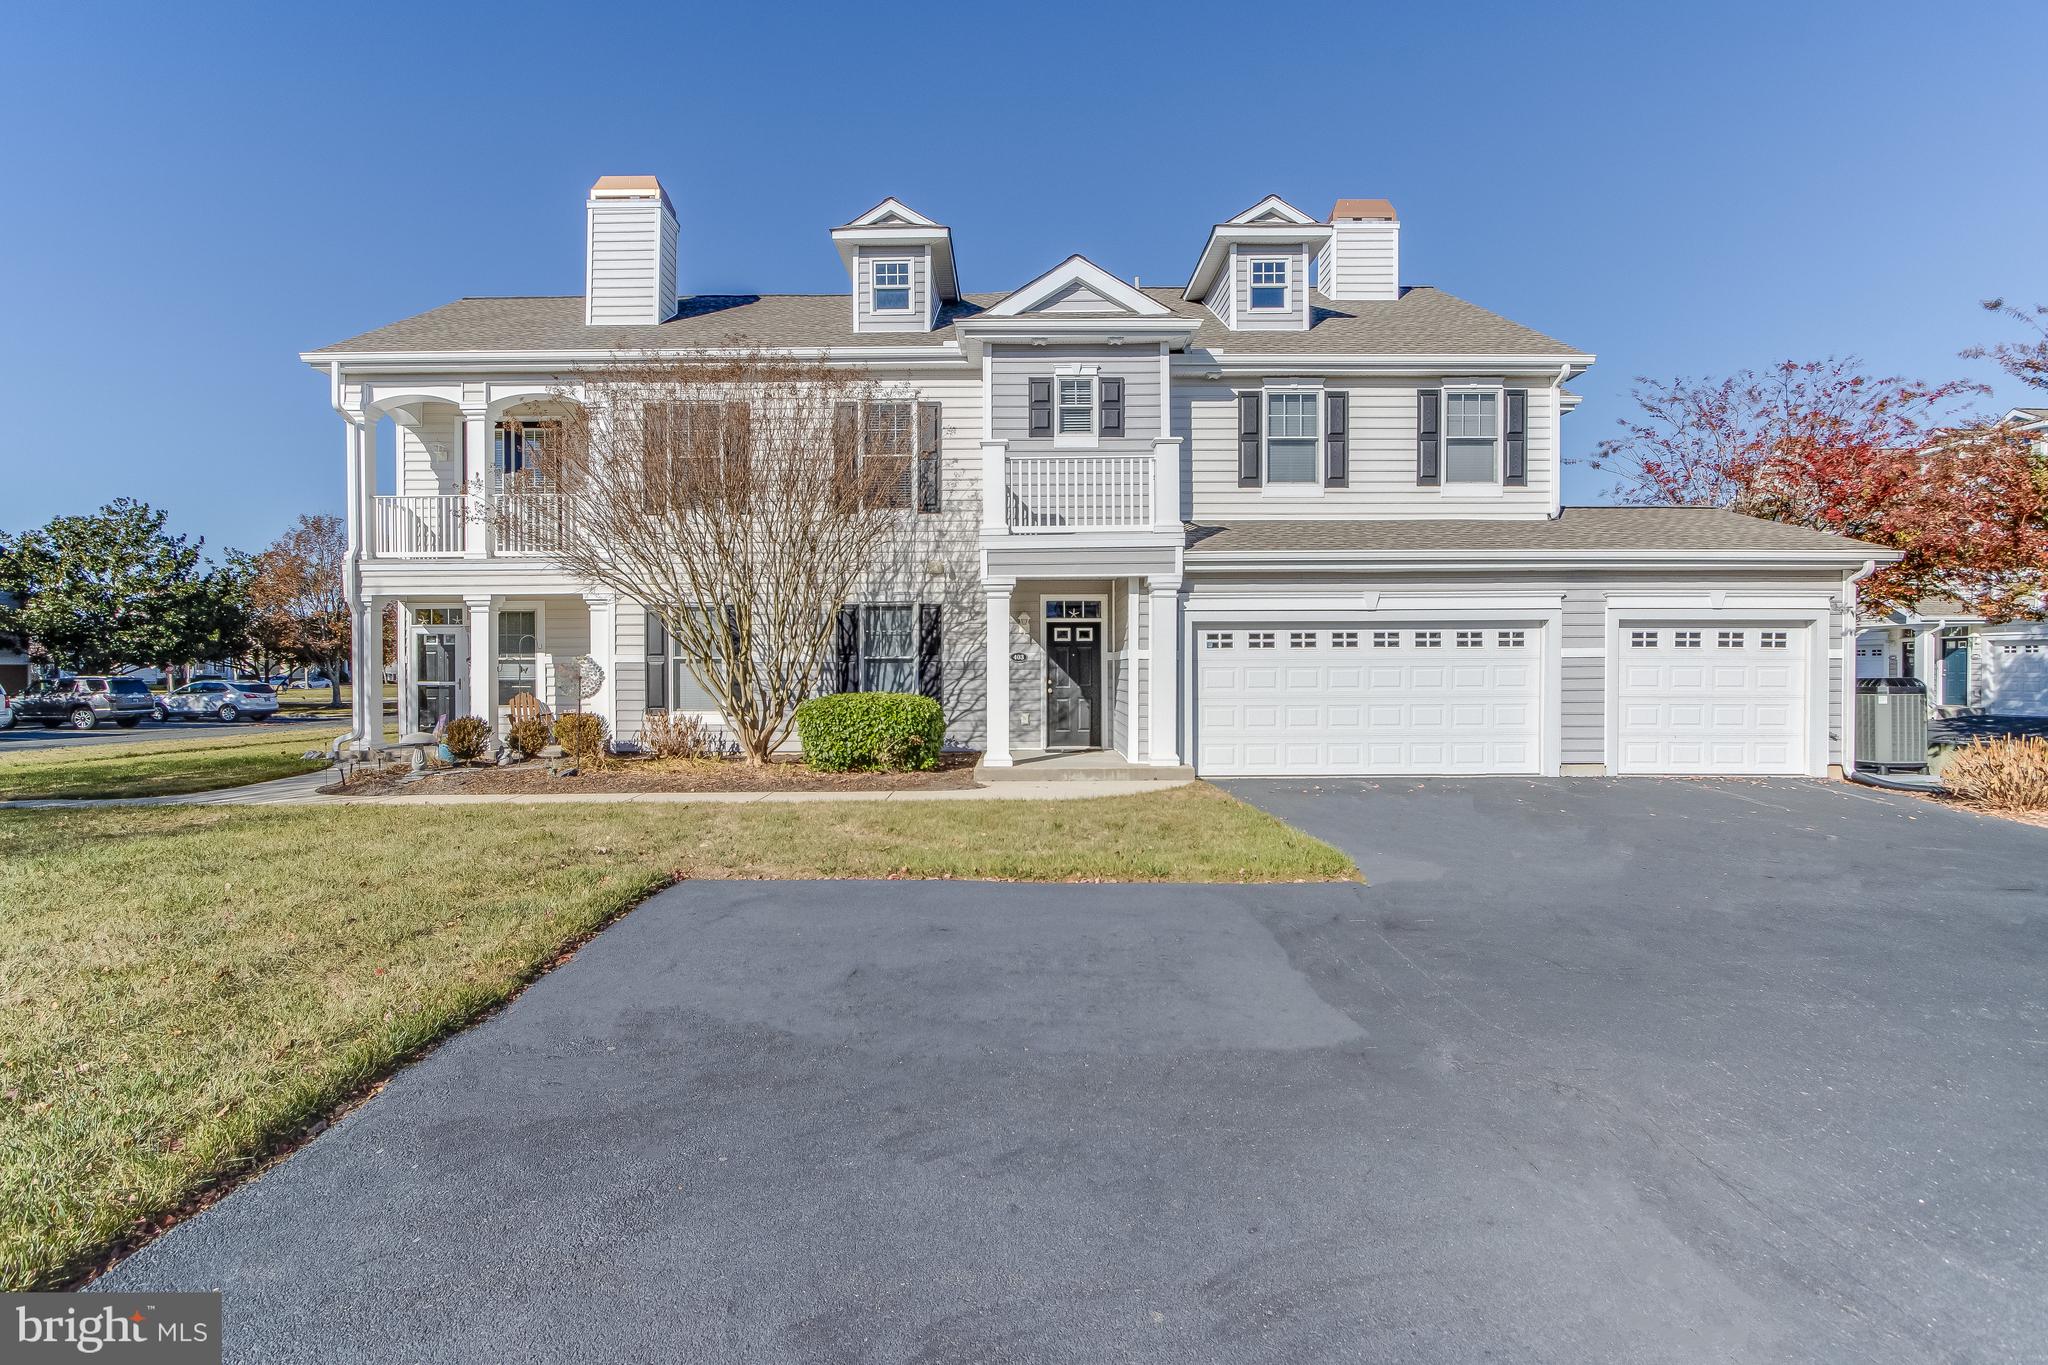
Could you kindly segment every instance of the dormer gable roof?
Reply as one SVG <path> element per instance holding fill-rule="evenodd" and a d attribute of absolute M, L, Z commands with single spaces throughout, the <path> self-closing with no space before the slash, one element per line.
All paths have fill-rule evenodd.
<path fill-rule="evenodd" d="M 1228 260 L 1233 245 L 1270 246 L 1302 244 L 1317 246 L 1329 238 L 1333 230 L 1275 195 L 1270 195 L 1228 220 L 1213 227 L 1182 296 L 1192 302 L 1205 298 Z"/>
<path fill-rule="evenodd" d="M 931 248 L 933 265 L 932 278 L 937 297 L 944 302 L 958 301 L 960 293 L 950 228 L 914 210 L 891 195 L 831 234 L 848 273 L 852 274 L 856 254 L 861 246 Z"/>
<path fill-rule="evenodd" d="M 1016 290 L 985 311 L 985 317 L 1019 317 L 1041 312 L 1056 304 L 1064 304 L 1062 311 L 1084 314 L 1153 317 L 1170 316 L 1172 311 L 1133 285 L 1127 283 L 1077 253 Z"/>
<path fill-rule="evenodd" d="M 1227 221 L 1226 226 L 1242 226 L 1275 224 L 1314 225 L 1318 221 L 1276 195 L 1270 195 Z"/>

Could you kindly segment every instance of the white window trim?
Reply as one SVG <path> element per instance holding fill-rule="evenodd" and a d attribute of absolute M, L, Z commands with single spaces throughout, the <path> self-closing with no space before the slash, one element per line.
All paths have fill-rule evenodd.
<path fill-rule="evenodd" d="M 1247 287 L 1246 304 L 1247 312 L 1263 315 L 1278 315 L 1292 312 L 1294 283 L 1291 257 L 1261 255 L 1245 257 L 1246 283 Z M 1263 264 L 1277 264 L 1281 266 L 1282 280 L 1279 286 L 1282 292 L 1282 304 L 1259 307 L 1253 301 L 1255 289 L 1272 288 L 1272 284 L 1255 284 L 1256 268 Z"/>
<path fill-rule="evenodd" d="M 1100 449 L 1100 367 L 1095 365 L 1067 365 L 1055 369 L 1053 400 L 1054 449 L 1085 450 Z M 1089 384 L 1089 430 L 1084 433 L 1068 433 L 1060 431 L 1061 421 L 1060 387 L 1062 380 L 1086 379 Z"/>
<path fill-rule="evenodd" d="M 1325 387 L 1322 379 L 1282 378 L 1265 381 L 1260 394 L 1261 410 L 1261 490 L 1261 497 L 1289 500 L 1320 499 L 1325 495 L 1327 405 L 1322 396 Z M 1270 397 L 1276 393 L 1312 393 L 1316 395 L 1315 473 L 1307 482 L 1275 482 L 1271 476 L 1271 451 L 1272 428 Z"/>
<path fill-rule="evenodd" d="M 1440 497 L 1459 498 L 1498 498 L 1506 493 L 1504 435 L 1506 422 L 1505 381 L 1496 379 L 1477 380 L 1447 380 L 1440 386 L 1444 398 L 1439 439 L 1441 443 L 1440 457 L 1442 472 L 1437 491 Z M 1495 402 L 1496 430 L 1493 439 L 1493 479 L 1489 482 L 1452 482 L 1448 476 L 1450 446 L 1449 421 L 1449 396 L 1453 393 L 1492 393 Z"/>
<path fill-rule="evenodd" d="M 664 632 L 667 638 L 667 649 L 662 659 L 667 678 L 664 684 L 668 705 L 661 708 L 645 708 L 649 711 L 662 710 L 672 715 L 697 717 L 708 722 L 724 725 L 726 721 L 723 711 L 715 705 L 709 708 L 697 708 L 679 707 L 674 704 L 677 692 L 675 670 L 679 663 L 687 670 L 688 664 L 677 650 L 677 642 L 674 633 L 668 630 L 664 622 Z M 698 606 L 691 610 L 703 611 L 708 609 Z M 697 686 L 704 687 L 700 679 Z"/>
<path fill-rule="evenodd" d="M 869 267 L 870 311 L 878 315 L 898 316 L 913 315 L 917 312 L 915 292 L 915 270 L 911 258 L 898 258 L 890 257 L 870 259 Z M 901 308 L 885 308 L 879 304 L 879 292 L 882 287 L 877 284 L 877 268 L 883 265 L 900 265 L 904 267 L 905 275 L 904 289 L 907 303 Z M 885 286 L 893 289 L 898 286 Z"/>
<path fill-rule="evenodd" d="M 913 691 L 917 683 L 920 619 L 918 605 L 915 601 L 883 600 L 852 603 L 857 612 L 856 683 L 865 691 L 867 667 L 870 660 L 868 613 L 877 610 L 906 610 L 909 614 L 909 630 L 910 652 L 904 656 L 874 656 L 891 660 L 904 659 L 909 663 Z"/>

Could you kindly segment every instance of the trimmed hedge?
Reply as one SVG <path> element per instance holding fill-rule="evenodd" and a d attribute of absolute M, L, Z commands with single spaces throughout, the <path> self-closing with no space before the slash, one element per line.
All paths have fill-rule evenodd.
<path fill-rule="evenodd" d="M 923 695 L 896 693 L 844 693 L 813 698 L 802 703 L 796 711 L 797 730 L 807 764 L 822 771 L 885 770 L 929 770 L 936 767 L 943 744 L 945 721 L 940 703 Z"/>

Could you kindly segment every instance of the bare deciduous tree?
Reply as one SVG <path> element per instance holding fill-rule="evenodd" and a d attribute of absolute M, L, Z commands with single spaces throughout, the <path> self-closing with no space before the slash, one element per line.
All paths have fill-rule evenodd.
<path fill-rule="evenodd" d="M 735 347 L 722 352 L 678 357 L 618 357 L 563 388 L 563 412 L 539 461 L 518 472 L 494 507 L 499 534 L 548 535 L 563 566 L 644 606 L 662 621 L 683 660 L 720 706 L 747 761 L 762 764 L 790 734 L 797 704 L 817 689 L 837 616 L 901 522 L 912 484 L 909 403 L 879 403 L 875 382 L 854 371 L 776 352 Z"/>

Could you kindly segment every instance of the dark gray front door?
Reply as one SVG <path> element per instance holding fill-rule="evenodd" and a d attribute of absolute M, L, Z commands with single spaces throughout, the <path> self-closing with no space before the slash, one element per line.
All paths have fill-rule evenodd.
<path fill-rule="evenodd" d="M 419 633 L 416 674 L 417 698 L 417 725 L 421 731 L 431 731 L 439 721 L 455 717 L 458 670 L 456 633 L 451 630 L 424 630 Z"/>
<path fill-rule="evenodd" d="M 1047 744 L 1049 748 L 1094 748 L 1102 745 L 1099 716 L 1101 625 L 1093 621 L 1048 621 L 1047 626 Z"/>

